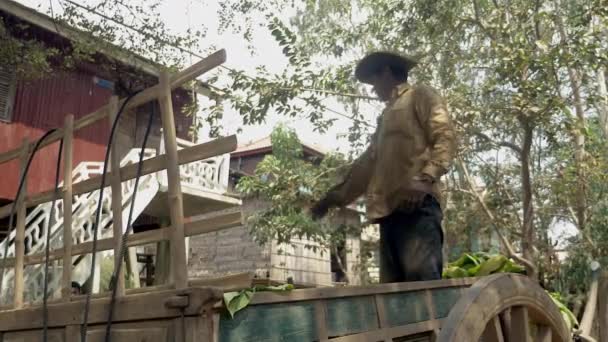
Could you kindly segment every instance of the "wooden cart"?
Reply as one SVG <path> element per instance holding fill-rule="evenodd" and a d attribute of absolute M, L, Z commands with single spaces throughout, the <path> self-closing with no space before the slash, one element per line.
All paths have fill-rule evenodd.
<path fill-rule="evenodd" d="M 123 282 L 119 282 L 111 336 L 112 342 L 182 342 L 207 341 L 230 342 L 265 341 L 474 341 L 494 342 L 499 341 L 569 341 L 570 335 L 557 308 L 543 290 L 528 278 L 517 275 L 498 275 L 482 278 L 387 284 L 361 287 L 322 288 L 295 290 L 284 293 L 256 292 L 250 305 L 230 319 L 222 306 L 223 290 L 251 285 L 234 277 L 211 280 L 188 279 L 184 237 L 221 230 L 241 224 L 240 213 L 229 213 L 194 222 L 184 222 L 179 177 L 179 165 L 233 151 L 236 147 L 236 137 L 223 138 L 177 151 L 170 93 L 172 89 L 223 63 L 226 53 L 219 51 L 189 68 L 174 75 L 163 72 L 159 84 L 136 95 L 125 107 L 131 108 L 156 99 L 161 104 L 166 154 L 143 161 L 143 175 L 167 169 L 171 226 L 130 235 L 127 242 L 129 247 L 169 240 L 171 245 L 171 281 L 168 285 L 127 290 Z M 24 303 L 24 267 L 44 263 L 44 254 L 23 255 L 25 207 L 51 201 L 53 191 L 26 198 L 18 203 L 14 257 L 6 260 L 4 268 L 12 268 L 14 277 L 12 306 L 0 308 L 0 342 L 41 341 L 43 326 L 43 309 L 39 303 Z M 85 297 L 71 295 L 70 267 L 63 267 L 61 298 L 52 300 L 48 306 L 49 342 L 79 342 L 85 304 Z M 69 206 L 73 196 L 95 190 L 101 185 L 99 176 L 73 185 L 70 180 L 73 132 L 96 121 L 111 118 L 121 102 L 115 97 L 108 105 L 89 115 L 74 122 L 71 116 L 67 117 L 65 127 L 49 137 L 44 145 L 64 139 L 66 183 L 59 190 L 65 204 Z M 94 295 L 89 309 L 87 341 L 96 342 L 104 340 L 110 300 L 108 292 Z M 65 265 L 70 264 L 75 256 L 93 253 L 91 243 L 73 244 L 69 228 L 64 233 L 64 246 L 50 252 L 50 261 L 63 260 Z M 135 177 L 136 164 L 112 170 L 108 178 L 113 189 L 120 189 L 121 183 Z M 97 251 L 121 249 L 120 229 L 116 229 L 115 237 L 99 240 Z M 32 145 L 25 141 L 22 148 L 0 154 L 0 163 L 27 156 Z M 72 221 L 70 208 L 65 207 L 63 220 L 68 227 Z M 120 217 L 120 207 L 114 207 L 116 217 Z M 113 191 L 112 196 L 120 196 L 120 191 Z M 6 214 L 7 207 L 2 207 L 0 213 Z"/>

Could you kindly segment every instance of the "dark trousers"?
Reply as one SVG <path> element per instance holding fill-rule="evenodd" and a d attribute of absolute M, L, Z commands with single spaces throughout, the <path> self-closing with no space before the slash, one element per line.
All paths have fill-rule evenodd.
<path fill-rule="evenodd" d="M 443 234 L 441 224 L 443 215 L 439 204 L 435 198 L 429 195 L 425 199 L 420 208 L 408 213 L 398 210 L 379 220 L 380 226 L 380 282 L 384 283 L 441 279 L 443 260 L 442 256 Z"/>

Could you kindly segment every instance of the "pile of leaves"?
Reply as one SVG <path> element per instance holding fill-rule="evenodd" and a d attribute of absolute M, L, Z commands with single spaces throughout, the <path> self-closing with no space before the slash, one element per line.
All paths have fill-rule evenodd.
<path fill-rule="evenodd" d="M 464 253 L 454 262 L 448 263 L 448 267 L 443 271 L 443 279 L 484 276 L 496 273 L 525 273 L 525 267 L 515 262 L 511 259 L 503 255 L 497 254 L 492 255 L 484 252 L 479 252 L 475 253 Z"/>
<path fill-rule="evenodd" d="M 454 262 L 448 263 L 448 267 L 443 271 L 443 279 L 485 276 L 497 273 L 516 273 L 525 274 L 525 267 L 515 262 L 511 259 L 503 255 L 497 254 L 492 255 L 482 252 L 475 253 L 464 253 Z M 574 331 L 578 326 L 578 321 L 576 317 L 564 303 L 564 301 L 559 293 L 551 292 L 547 292 L 560 311 L 564 320 L 571 331 Z"/>
<path fill-rule="evenodd" d="M 566 323 L 569 329 L 572 331 L 576 330 L 578 327 L 578 321 L 575 315 L 571 311 L 564 303 L 565 302 L 560 293 L 554 292 L 550 292 L 546 291 L 559 309 L 561 313 L 562 317 Z"/>

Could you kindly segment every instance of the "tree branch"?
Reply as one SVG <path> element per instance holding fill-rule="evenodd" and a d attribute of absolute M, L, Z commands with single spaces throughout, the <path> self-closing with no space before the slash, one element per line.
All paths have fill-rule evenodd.
<path fill-rule="evenodd" d="M 496 223 L 496 219 L 494 215 L 488 207 L 483 199 L 475 189 L 475 185 L 462 159 L 458 158 L 457 162 L 463 171 L 465 179 L 472 193 L 474 193 L 478 201 L 487 217 L 493 222 L 492 226 L 499 237 L 504 247 L 507 251 L 508 256 L 525 265 L 527 269 L 532 270 L 531 278 L 536 276 L 537 270 L 536 266 L 530 261 L 516 254 L 514 248 L 498 228 L 498 226 Z"/>
<path fill-rule="evenodd" d="M 506 141 L 495 141 L 487 135 L 481 132 L 477 131 L 472 133 L 475 135 L 487 141 L 496 146 L 505 147 L 512 149 L 513 151 L 517 153 L 519 157 L 521 157 L 522 151 L 522 149 L 514 143 Z"/>

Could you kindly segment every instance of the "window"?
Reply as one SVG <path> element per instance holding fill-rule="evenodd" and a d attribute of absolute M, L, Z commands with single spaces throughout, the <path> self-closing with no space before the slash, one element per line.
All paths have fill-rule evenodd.
<path fill-rule="evenodd" d="M 0 66 L 0 121 L 5 121 L 10 122 L 12 118 L 12 109 L 14 101 L 15 93 L 15 84 L 16 82 L 15 77 L 15 73 L 11 70 L 7 68 Z"/>

